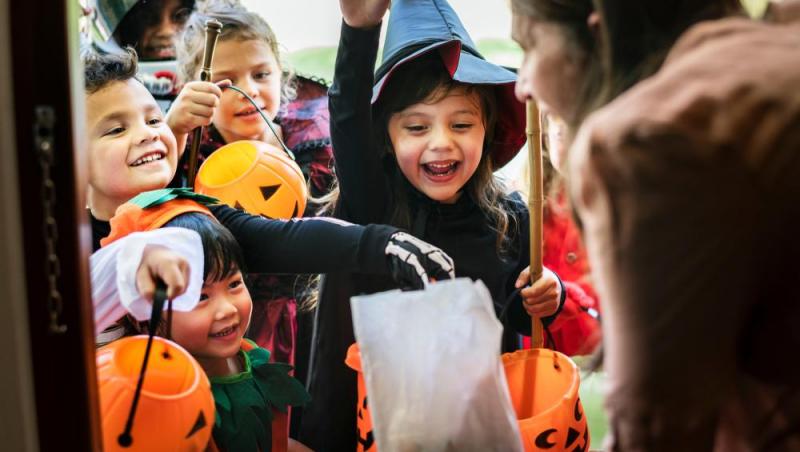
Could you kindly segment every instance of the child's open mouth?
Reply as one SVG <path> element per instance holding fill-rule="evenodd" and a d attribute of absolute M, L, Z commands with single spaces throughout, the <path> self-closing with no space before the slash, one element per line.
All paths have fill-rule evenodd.
<path fill-rule="evenodd" d="M 147 153 L 139 158 L 133 162 L 130 166 L 135 167 L 139 166 L 156 161 L 162 160 L 166 157 L 166 153 L 160 151 L 151 152 Z"/>
<path fill-rule="evenodd" d="M 238 324 L 234 324 L 226 328 L 215 333 L 210 334 L 209 336 L 215 338 L 228 338 L 232 336 L 237 332 L 238 328 Z"/>
<path fill-rule="evenodd" d="M 448 179 L 455 174 L 460 162 L 451 160 L 449 161 L 444 161 L 430 162 L 422 164 L 423 170 L 428 177 L 434 180 L 444 180 Z"/>

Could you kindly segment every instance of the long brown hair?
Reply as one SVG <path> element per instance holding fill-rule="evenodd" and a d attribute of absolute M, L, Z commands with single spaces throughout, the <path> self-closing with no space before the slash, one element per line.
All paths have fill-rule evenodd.
<path fill-rule="evenodd" d="M 578 91 L 577 117 L 571 119 L 569 124 L 574 130 L 593 111 L 609 102 L 641 80 L 653 74 L 661 65 L 669 50 L 680 35 L 691 26 L 701 21 L 744 12 L 738 0 L 668 0 L 652 1 L 630 0 L 511 0 L 513 14 L 523 15 L 560 26 L 578 54 L 584 61 L 581 86 L 575 87 Z M 589 15 L 597 10 L 601 18 L 599 29 L 593 31 L 588 24 Z"/>
<path fill-rule="evenodd" d="M 574 87 L 577 101 L 576 116 L 572 118 L 565 118 L 571 127 L 576 125 L 591 111 L 595 108 L 601 92 L 604 72 L 600 44 L 598 38 L 590 27 L 588 21 L 589 17 L 595 10 L 595 6 L 592 0 L 511 0 L 512 14 L 530 17 L 539 21 L 555 24 L 564 35 L 569 46 L 570 57 L 582 67 L 582 72 L 579 86 Z"/>
<path fill-rule="evenodd" d="M 596 8 L 602 18 L 603 59 L 606 72 L 604 83 L 605 101 L 609 101 L 640 81 L 656 72 L 666 57 L 668 52 L 680 35 L 693 25 L 702 21 L 721 18 L 733 14 L 740 14 L 744 11 L 739 0 L 663 0 L 650 2 L 634 0 L 595 0 Z"/>

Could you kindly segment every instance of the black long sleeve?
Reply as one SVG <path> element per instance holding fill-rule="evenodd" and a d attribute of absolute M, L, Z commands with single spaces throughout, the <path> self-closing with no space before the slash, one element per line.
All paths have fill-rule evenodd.
<path fill-rule="evenodd" d="M 374 142 L 371 103 L 374 67 L 379 44 L 380 26 L 369 29 L 355 29 L 342 22 L 341 33 L 336 61 L 334 81 L 329 91 L 330 129 L 340 194 L 337 216 L 359 224 L 378 223 L 385 221 L 384 215 L 388 197 L 385 175 L 381 161 L 381 153 Z"/>
<path fill-rule="evenodd" d="M 371 101 L 374 69 L 380 29 L 355 29 L 342 24 L 333 85 L 328 93 L 331 118 L 331 135 L 341 195 L 335 213 L 337 217 L 360 224 L 390 222 L 391 190 L 408 190 L 410 212 L 413 222 L 421 227 L 412 229 L 414 235 L 444 250 L 455 262 L 456 275 L 483 280 L 496 303 L 502 303 L 508 296 L 520 271 L 527 265 L 527 210 L 518 197 L 502 199 L 509 210 L 520 214 L 520 223 L 507 249 L 500 254 L 496 246 L 498 234 L 474 200 L 466 193 L 454 204 L 438 203 L 417 192 L 405 181 L 389 186 L 381 150 L 376 143 Z M 355 341 L 348 299 L 354 295 L 381 291 L 396 287 L 386 278 L 377 278 L 360 274 L 332 273 L 324 278 L 317 311 L 307 387 L 313 400 L 304 410 L 298 440 L 316 450 L 354 450 L 358 441 L 371 441 L 363 431 L 358 439 L 355 430 L 356 374 L 344 364 L 347 349 Z M 503 342 L 505 351 L 516 350 L 518 342 L 515 330 L 529 331 L 531 323 L 518 296 L 509 308 Z"/>
<path fill-rule="evenodd" d="M 371 274 L 389 274 L 388 262 L 384 250 L 391 235 L 399 230 L 383 225 L 356 225 L 337 220 L 322 218 L 309 218 L 289 220 L 270 220 L 242 212 L 225 205 L 218 205 L 211 208 L 213 214 L 234 236 L 242 248 L 249 273 L 314 273 L 347 272 Z"/>

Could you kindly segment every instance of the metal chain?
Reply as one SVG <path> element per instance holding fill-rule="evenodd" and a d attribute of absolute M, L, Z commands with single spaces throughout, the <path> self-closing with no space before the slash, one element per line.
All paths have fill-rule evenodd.
<path fill-rule="evenodd" d="M 47 307 L 49 316 L 49 325 L 48 329 L 50 334 L 64 334 L 68 327 L 59 320 L 63 310 L 63 299 L 58 288 L 58 279 L 61 273 L 60 260 L 56 252 L 56 247 L 58 239 L 58 228 L 57 221 L 53 213 L 56 200 L 56 187 L 51 175 L 51 169 L 54 163 L 54 132 L 55 114 L 53 108 L 48 106 L 36 106 L 36 120 L 34 126 L 34 136 L 36 152 L 42 173 L 41 197 L 43 212 L 43 233 L 46 252 L 45 269 L 48 285 Z"/>

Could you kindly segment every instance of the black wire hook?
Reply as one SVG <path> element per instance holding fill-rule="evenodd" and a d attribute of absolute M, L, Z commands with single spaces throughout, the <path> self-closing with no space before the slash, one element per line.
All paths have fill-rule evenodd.
<path fill-rule="evenodd" d="M 230 85 L 225 88 L 234 90 L 242 95 L 253 105 L 264 120 L 268 126 L 275 137 L 281 145 L 283 149 L 292 160 L 296 160 L 293 152 L 289 149 L 285 143 L 279 136 L 274 128 L 273 129 L 272 123 L 266 116 L 262 110 L 253 99 L 240 88 L 233 85 Z"/>
<path fill-rule="evenodd" d="M 133 438 L 131 434 L 134 420 L 143 384 L 155 332 L 161 319 L 164 303 L 167 299 L 167 288 L 164 282 L 157 278 L 153 301 L 153 306 L 149 326 L 148 339 L 139 376 L 130 411 L 126 423 L 124 431 L 117 438 L 118 444 L 122 447 L 126 448 L 131 446 L 133 442 Z"/>

